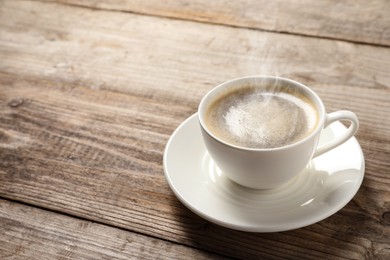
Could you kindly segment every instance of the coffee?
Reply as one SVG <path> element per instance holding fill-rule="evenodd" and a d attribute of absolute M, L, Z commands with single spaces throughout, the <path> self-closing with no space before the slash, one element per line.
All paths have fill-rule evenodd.
<path fill-rule="evenodd" d="M 241 147 L 252 148 L 275 148 L 295 143 L 309 135 L 316 128 L 318 117 L 314 104 L 305 96 L 301 93 L 292 91 L 286 88 L 271 89 L 248 86 L 225 93 L 216 98 L 208 107 L 206 114 L 205 123 L 212 134 L 228 143 Z"/>

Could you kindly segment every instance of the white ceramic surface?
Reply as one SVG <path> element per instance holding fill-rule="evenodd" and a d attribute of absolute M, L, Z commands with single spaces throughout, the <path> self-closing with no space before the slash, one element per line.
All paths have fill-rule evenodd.
<path fill-rule="evenodd" d="M 304 171 L 287 183 L 277 188 L 269 190 L 257 190 L 243 187 L 231 181 L 218 169 L 209 155 L 202 139 L 199 123 L 196 114 L 182 123 L 172 135 L 167 144 L 163 161 L 165 174 L 171 188 L 182 203 L 198 215 L 214 223 L 233 229 L 254 232 L 276 232 L 300 228 L 320 221 L 330 216 L 345 206 L 354 196 L 358 190 L 364 177 L 364 157 L 360 145 L 354 137 L 338 147 L 312 160 Z M 325 143 L 345 132 L 346 128 L 343 124 L 336 122 L 323 131 L 320 140 L 320 144 Z"/>
<path fill-rule="evenodd" d="M 338 146 L 353 137 L 358 129 L 359 122 L 357 117 L 353 112 L 342 110 L 327 114 L 323 103 L 318 95 L 308 87 L 296 81 L 285 78 L 273 76 L 250 76 L 235 79 L 222 83 L 211 90 L 206 94 L 200 103 L 198 111 L 198 116 L 203 136 L 203 140 L 211 157 L 218 167 L 232 180 L 244 186 L 251 188 L 264 189 L 274 188 L 286 183 L 299 174 L 306 166 L 312 158 L 322 154 Z M 272 86 L 273 90 L 280 88 L 285 88 L 294 93 L 299 93 L 308 98 L 315 107 L 316 113 L 318 117 L 315 126 L 308 135 L 296 142 L 279 147 L 269 148 L 257 148 L 241 147 L 225 141 L 215 134 L 210 130 L 206 119 L 209 112 L 209 107 L 222 96 L 248 87 L 249 86 L 262 91 L 269 91 Z M 344 134 L 330 140 L 325 144 L 317 146 L 322 130 L 327 126 L 338 120 L 346 120 L 350 121 L 349 129 L 344 131 Z M 256 136 L 255 131 L 251 129 L 250 135 Z M 261 114 L 262 109 L 259 107 L 256 111 Z M 242 120 L 241 126 L 245 125 Z M 277 119 L 278 115 L 272 118 Z M 276 129 L 282 129 L 280 126 Z"/>

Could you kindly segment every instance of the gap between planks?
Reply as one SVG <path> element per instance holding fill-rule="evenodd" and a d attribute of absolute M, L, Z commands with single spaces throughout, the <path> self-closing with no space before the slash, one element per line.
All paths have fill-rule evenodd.
<path fill-rule="evenodd" d="M 4 200 L 21 205 L 34 208 L 45 211 L 61 215 L 79 220 L 86 221 L 103 225 L 109 227 L 143 236 L 167 242 L 173 244 L 185 247 L 203 251 L 211 254 L 225 258 L 230 258 L 229 256 L 223 255 L 217 252 L 212 251 L 202 248 L 198 248 L 190 245 L 177 242 L 172 240 L 164 239 L 160 237 L 151 235 L 146 233 L 139 232 L 135 230 L 127 229 L 119 225 L 114 225 L 104 221 L 98 221 L 91 219 L 74 215 L 70 213 L 60 211 L 55 209 L 43 207 L 39 205 L 36 205 L 19 200 L 0 196 L 0 200 Z"/>
<path fill-rule="evenodd" d="M 97 11 L 102 11 L 123 13 L 127 13 L 137 15 L 154 17 L 159 18 L 176 20 L 181 21 L 188 21 L 206 24 L 226 27 L 233 28 L 239 28 L 256 31 L 289 35 L 328 40 L 333 40 L 350 43 L 370 46 L 377 47 L 390 47 L 386 44 L 374 43 L 369 43 L 365 42 L 328 36 L 311 35 L 307 34 L 294 32 L 290 32 L 282 30 L 276 30 L 262 29 L 254 27 L 248 26 L 243 26 L 212 21 L 207 21 L 196 19 L 187 19 L 179 17 L 169 16 L 162 15 L 143 12 L 139 12 L 127 10 L 120 10 L 109 8 L 105 8 L 93 6 L 87 6 L 79 4 L 58 2 L 54 1 L 36 0 L 37 1 L 29 0 L 18 0 L 21 1 L 29 1 L 45 3 L 54 4 L 79 8 L 87 9 Z"/>

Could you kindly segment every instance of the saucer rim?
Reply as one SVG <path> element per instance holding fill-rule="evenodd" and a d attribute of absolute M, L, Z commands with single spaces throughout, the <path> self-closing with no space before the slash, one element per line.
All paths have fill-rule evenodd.
<path fill-rule="evenodd" d="M 181 129 L 191 121 L 197 119 L 197 112 L 187 118 L 174 130 L 169 139 L 164 150 L 163 161 L 164 174 L 171 189 L 179 201 L 194 213 L 208 221 L 227 228 L 240 231 L 256 233 L 263 233 L 282 232 L 302 228 L 319 222 L 333 215 L 343 208 L 352 200 L 359 190 L 364 179 L 365 173 L 365 160 L 363 152 L 360 145 L 355 136 L 351 138 L 359 148 L 361 159 L 362 157 L 361 168 L 359 178 L 357 177 L 354 187 L 355 190 L 343 199 L 343 203 L 339 204 L 338 207 L 333 206 L 331 209 L 322 214 L 310 218 L 309 221 L 305 218 L 298 222 L 298 224 L 292 225 L 287 222 L 283 225 L 255 225 L 257 226 L 249 225 L 241 225 L 227 222 L 211 216 L 200 210 L 189 201 L 183 197 L 173 183 L 172 177 L 168 171 L 167 153 L 171 144 L 174 140 L 178 132 L 183 130 Z M 332 124 L 339 124 L 346 128 L 341 122 L 336 121 Z"/>

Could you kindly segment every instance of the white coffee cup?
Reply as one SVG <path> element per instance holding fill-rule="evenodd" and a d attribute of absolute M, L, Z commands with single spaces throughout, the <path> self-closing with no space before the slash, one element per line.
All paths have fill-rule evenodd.
<path fill-rule="evenodd" d="M 358 129 L 359 123 L 357 117 L 353 112 L 343 110 L 327 114 L 323 103 L 317 94 L 312 90 L 306 86 L 298 82 L 285 78 L 270 76 L 251 76 L 228 81 L 216 87 L 206 94 L 199 105 L 198 115 L 204 142 L 210 155 L 216 164 L 227 177 L 238 184 L 251 188 L 260 189 L 268 189 L 277 187 L 287 182 L 297 175 L 304 169 L 311 159 L 324 153 L 338 146 L 346 141 L 354 135 Z M 298 89 L 303 92 L 305 96 L 311 100 L 315 107 L 318 113 L 318 122 L 315 128 L 309 135 L 295 143 L 275 148 L 251 148 L 243 147 L 228 143 L 212 133 L 206 123 L 205 117 L 209 106 L 224 93 L 228 90 L 239 89 L 249 85 L 260 87 L 271 84 L 275 84 L 275 82 L 285 87 Z M 347 120 L 352 123 L 341 136 L 317 148 L 319 138 L 323 129 L 332 123 L 339 120 Z"/>

